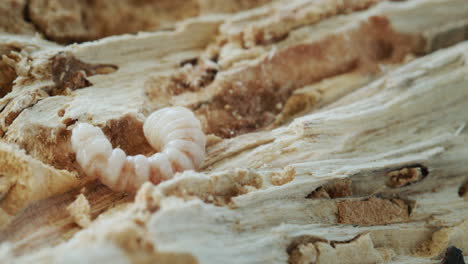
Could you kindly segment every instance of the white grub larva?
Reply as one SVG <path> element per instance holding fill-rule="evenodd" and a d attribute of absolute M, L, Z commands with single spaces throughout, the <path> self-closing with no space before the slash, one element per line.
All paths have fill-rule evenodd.
<path fill-rule="evenodd" d="M 190 169 L 195 170 L 199 168 L 204 160 L 206 139 L 201 127 L 200 122 L 191 111 L 183 107 L 168 107 L 154 112 L 146 119 L 143 128 L 144 134 L 151 146 L 160 152 L 148 157 L 143 155 L 127 156 L 123 150 L 119 148 L 113 149 L 111 144 L 100 128 L 84 123 L 80 123 L 73 129 L 71 138 L 72 148 L 76 153 L 76 159 L 87 175 L 98 178 L 106 185 L 116 191 L 136 191 L 144 182 L 149 181 L 155 184 L 173 177 L 175 173 Z"/>

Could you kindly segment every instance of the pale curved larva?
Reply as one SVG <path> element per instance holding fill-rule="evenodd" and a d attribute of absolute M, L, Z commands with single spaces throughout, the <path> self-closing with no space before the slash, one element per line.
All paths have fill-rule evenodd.
<path fill-rule="evenodd" d="M 143 155 L 127 156 L 123 150 L 119 148 L 113 149 L 111 144 L 100 128 L 84 123 L 80 123 L 73 129 L 71 138 L 72 148 L 76 153 L 76 159 L 87 175 L 99 178 L 104 184 L 116 191 L 136 191 L 145 181 L 150 181 L 155 184 L 172 177 L 177 172 L 192 169 L 198 169 L 204 160 L 206 139 L 201 127 L 200 122 L 190 110 L 183 107 L 167 107 L 154 112 L 145 120 L 143 128 L 144 134 L 151 146 L 160 152 L 148 157 Z"/>

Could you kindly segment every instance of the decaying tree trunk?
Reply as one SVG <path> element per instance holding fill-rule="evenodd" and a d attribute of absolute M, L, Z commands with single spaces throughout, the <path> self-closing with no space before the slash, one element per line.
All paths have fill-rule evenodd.
<path fill-rule="evenodd" d="M 179 1 L 121 1 L 115 6 L 108 1 L 8 0 L 0 3 L 0 70 L 0 258 L 7 263 L 441 263 L 444 258 L 468 258 L 468 43 L 468 5 L 466 0 L 418 0 L 396 1 L 373 0 L 217 1 L 201 0 Z M 208 140 L 207 157 L 200 172 L 186 171 L 156 186 L 147 183 L 135 194 L 114 192 L 97 181 L 86 176 L 77 163 L 70 144 L 71 130 L 82 121 L 101 127 L 114 146 L 131 155 L 154 153 L 143 134 L 142 125 L 146 116 L 157 109 L 173 105 L 190 107 L 201 121 Z M 145 33 L 110 36 L 149 30 Z"/>

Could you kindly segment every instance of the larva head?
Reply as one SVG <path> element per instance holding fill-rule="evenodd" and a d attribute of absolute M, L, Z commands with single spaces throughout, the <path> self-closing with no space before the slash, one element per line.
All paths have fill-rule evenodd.
<path fill-rule="evenodd" d="M 196 128 L 201 130 L 201 125 L 199 120 L 195 116 L 189 109 L 182 107 L 179 106 L 175 107 L 170 107 L 161 109 L 152 113 L 146 120 L 143 127 L 144 133 L 150 145 L 155 149 L 161 151 L 166 143 L 165 139 L 168 134 L 176 130 L 192 128 Z"/>

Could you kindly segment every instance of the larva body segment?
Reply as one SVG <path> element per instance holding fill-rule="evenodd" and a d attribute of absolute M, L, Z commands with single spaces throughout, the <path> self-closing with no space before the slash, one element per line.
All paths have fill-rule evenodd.
<path fill-rule="evenodd" d="M 152 175 L 153 179 L 155 179 L 151 181 L 154 183 L 159 180 L 159 181 L 164 180 L 171 178 L 174 173 L 173 168 L 172 170 L 172 165 L 166 155 L 164 155 L 161 153 L 157 153 L 152 156 L 149 159 L 150 168 L 151 168 L 153 174 Z"/>
<path fill-rule="evenodd" d="M 127 156 L 123 150 L 119 148 L 113 149 L 109 141 L 105 136 L 101 129 L 85 123 L 80 123 L 73 129 L 71 138 L 72 148 L 76 153 L 76 159 L 87 175 L 98 178 L 106 185 L 116 191 L 135 191 L 146 181 L 150 181 L 155 184 L 173 177 L 176 172 L 192 169 L 198 169 L 204 160 L 206 139 L 201 127 L 200 122 L 189 109 L 182 107 L 169 107 L 153 112 L 146 120 L 143 126 L 143 132 L 151 146 L 160 152 L 148 157 L 143 155 Z"/>

